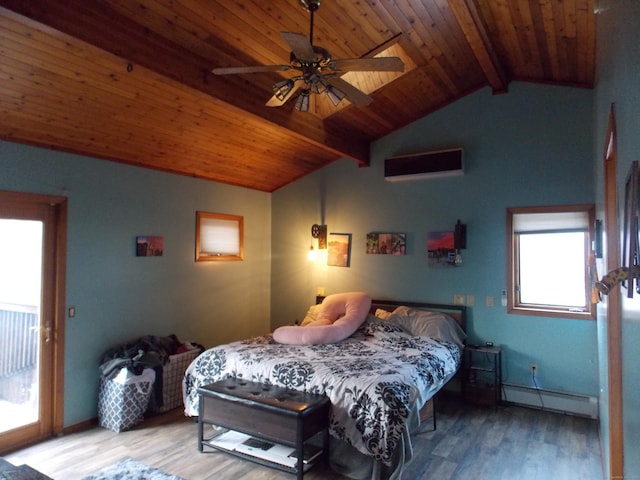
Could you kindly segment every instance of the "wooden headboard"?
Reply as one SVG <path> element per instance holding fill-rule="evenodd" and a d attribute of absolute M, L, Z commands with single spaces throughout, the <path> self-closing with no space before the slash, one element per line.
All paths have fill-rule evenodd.
<path fill-rule="evenodd" d="M 372 299 L 372 304 L 369 313 L 374 314 L 377 309 L 392 311 L 399 306 L 405 306 L 424 310 L 441 312 L 447 314 L 456 320 L 466 332 L 466 319 L 467 307 L 463 305 L 456 305 L 407 301 L 386 300 Z M 317 304 L 321 303 L 325 296 L 316 296 L 316 302 Z"/>

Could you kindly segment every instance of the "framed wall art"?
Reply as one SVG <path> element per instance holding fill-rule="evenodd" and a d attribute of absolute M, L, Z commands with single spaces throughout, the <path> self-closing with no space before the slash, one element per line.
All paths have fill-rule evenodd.
<path fill-rule="evenodd" d="M 157 256 L 163 256 L 163 236 L 136 236 L 136 256 L 140 257 Z"/>
<path fill-rule="evenodd" d="M 639 251 L 639 205 L 638 196 L 640 193 L 638 161 L 633 161 L 626 179 L 625 190 L 624 217 L 623 247 L 622 258 L 622 266 L 628 268 L 630 273 L 634 267 L 640 264 Z M 634 290 L 635 275 L 630 274 L 627 280 L 621 284 L 627 288 L 627 298 L 633 298 Z M 638 291 L 640 294 L 640 285 L 637 285 Z"/>
<path fill-rule="evenodd" d="M 328 250 L 327 265 L 331 266 L 346 267 L 350 267 L 351 239 L 351 234 L 343 233 L 330 233 L 328 241 Z"/>
<path fill-rule="evenodd" d="M 444 266 L 452 264 L 455 262 L 455 237 L 453 231 L 438 231 L 436 232 L 429 232 L 427 238 L 427 253 L 429 264 L 433 266 Z"/>
<path fill-rule="evenodd" d="M 367 234 L 366 254 L 406 255 L 406 233 L 384 233 L 372 232 Z"/>

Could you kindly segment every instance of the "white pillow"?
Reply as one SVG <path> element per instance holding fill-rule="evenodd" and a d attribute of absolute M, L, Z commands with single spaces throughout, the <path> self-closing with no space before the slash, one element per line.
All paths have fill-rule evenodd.
<path fill-rule="evenodd" d="M 424 336 L 437 338 L 446 341 L 457 344 L 462 349 L 467 336 L 456 320 L 444 313 L 428 311 L 401 306 L 394 310 L 388 321 L 400 326 L 413 336 Z"/>

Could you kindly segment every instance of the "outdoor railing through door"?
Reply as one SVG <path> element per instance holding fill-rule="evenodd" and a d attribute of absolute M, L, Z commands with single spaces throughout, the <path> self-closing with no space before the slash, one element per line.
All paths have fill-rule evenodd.
<path fill-rule="evenodd" d="M 39 317 L 37 307 L 16 305 L 0 304 L 0 379 L 4 379 L 35 368 L 38 360 L 38 335 Z"/>

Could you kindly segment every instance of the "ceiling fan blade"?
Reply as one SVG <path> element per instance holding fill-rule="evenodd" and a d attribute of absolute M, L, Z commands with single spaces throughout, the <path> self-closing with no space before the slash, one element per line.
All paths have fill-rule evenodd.
<path fill-rule="evenodd" d="M 358 71 L 396 71 L 400 72 L 404 71 L 404 64 L 399 57 L 373 57 L 370 58 L 333 59 L 329 64 L 329 68 L 339 72 Z"/>
<path fill-rule="evenodd" d="M 337 76 L 327 76 L 325 79 L 326 83 L 342 91 L 351 103 L 357 106 L 367 106 L 372 102 L 372 98 L 343 79 Z"/>
<path fill-rule="evenodd" d="M 215 75 L 219 75 L 249 73 L 273 72 L 276 71 L 287 71 L 293 68 L 289 65 L 265 65 L 261 66 L 254 66 L 234 67 L 230 67 L 214 68 L 212 71 Z"/>
<path fill-rule="evenodd" d="M 281 35 L 290 48 L 297 59 L 305 61 L 313 61 L 315 57 L 314 49 L 308 38 L 304 35 L 299 33 L 285 32 L 281 32 Z"/>
<path fill-rule="evenodd" d="M 271 98 L 265 105 L 269 107 L 278 107 L 284 105 L 297 91 L 300 87 L 301 82 L 295 81 L 294 85 L 288 93 L 281 99 L 275 95 L 271 97 Z"/>

